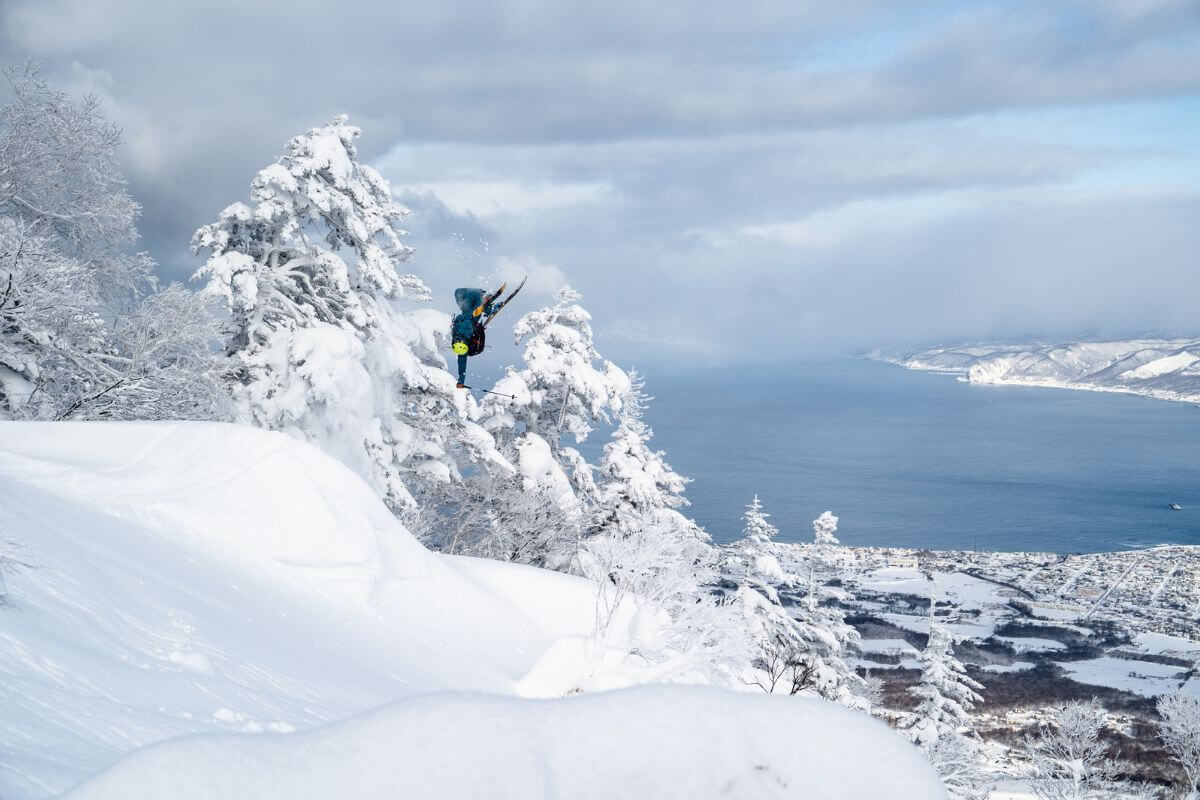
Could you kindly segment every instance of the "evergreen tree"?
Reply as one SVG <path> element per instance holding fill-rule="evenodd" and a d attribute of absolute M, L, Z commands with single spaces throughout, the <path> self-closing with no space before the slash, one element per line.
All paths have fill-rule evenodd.
<path fill-rule="evenodd" d="M 451 379 L 436 349 L 449 320 L 435 312 L 399 312 L 396 300 L 428 301 L 429 292 L 417 276 L 397 273 L 396 266 L 411 257 L 400 224 L 407 211 L 392 202 L 387 182 L 369 166 L 359 163 L 354 142 L 360 132 L 342 117 L 293 138 L 279 161 L 259 171 L 251 184 L 251 205 L 235 203 L 221 212 L 218 221 L 195 232 L 193 249 L 210 255 L 195 277 L 207 279 L 206 291 L 223 299 L 232 316 L 227 346 L 232 394 L 239 414 L 245 421 L 317 443 L 368 478 L 395 511 L 415 508 L 414 488 L 447 483 L 462 476 L 453 453 L 456 445 L 471 459 L 494 457 L 490 438 L 463 418 L 470 410 L 456 407 Z"/>
<path fill-rule="evenodd" d="M 953 637 L 946 627 L 931 616 L 929 638 L 920 658 L 922 669 L 920 683 L 909 691 L 919 700 L 916 709 L 905 721 L 903 727 L 909 738 L 920 744 L 930 744 L 942 736 L 970 727 L 969 711 L 983 698 L 976 692 L 983 686 L 966 674 L 965 666 L 953 656 Z"/>
<path fill-rule="evenodd" d="M 572 466 L 571 474 L 581 500 L 590 500 L 593 520 L 587 533 L 591 535 L 624 531 L 649 519 L 659 523 L 678 534 L 707 540 L 707 536 L 693 523 L 676 510 L 689 505 L 683 495 L 688 479 L 676 473 L 666 461 L 664 453 L 648 446 L 654 432 L 644 421 L 645 408 L 650 399 L 644 392 L 644 380 L 635 372 L 630 372 L 630 386 L 621 399 L 618 425 L 605 447 L 594 476 L 581 463 L 581 458 L 573 448 L 567 448 L 566 457 Z"/>
<path fill-rule="evenodd" d="M 585 441 L 596 423 L 610 423 L 611 414 L 620 410 L 621 400 L 631 388 L 628 376 L 614 364 L 602 358 L 594 347 L 590 314 L 577 303 L 582 296 L 569 287 L 564 287 L 555 294 L 556 305 L 524 314 L 514 326 L 514 340 L 525 345 L 522 356 L 524 366 L 521 370 L 510 369 L 483 402 L 483 417 L 488 428 L 511 444 L 523 435 L 535 435 L 543 439 L 557 456 L 563 431 L 573 435 L 576 442 Z"/>
<path fill-rule="evenodd" d="M 523 526 L 527 533 L 519 547 L 502 546 L 501 551 L 520 553 L 522 561 L 566 569 L 575 563 L 576 544 L 586 529 L 600 492 L 591 467 L 576 449 L 560 446 L 562 431 L 570 432 L 579 443 L 591 433 L 593 424 L 611 422 L 611 414 L 621 410 L 621 400 L 631 388 L 628 376 L 614 364 L 600 358 L 593 345 L 589 314 L 577 304 L 580 295 L 566 286 L 556 294 L 556 305 L 521 316 L 514 328 L 516 343 L 525 342 L 522 370 L 510 368 L 480 405 L 480 422 L 494 436 L 500 454 L 517 469 L 515 475 L 501 476 L 485 468 L 469 478 L 473 496 L 488 498 L 486 505 L 463 506 L 454 518 L 453 540 L 468 543 L 468 551 L 495 550 L 486 540 L 497 533 L 496 518 L 514 518 L 527 501 L 523 494 L 536 493 L 554 510 L 542 517 L 542 527 Z"/>
<path fill-rule="evenodd" d="M 779 532 L 768 521 L 760 500 L 756 495 L 745 511 L 745 537 L 727 548 L 732 554 L 723 565 L 723 581 L 736 587 L 734 595 L 757 647 L 754 665 L 758 672 L 751 682 L 768 692 L 786 691 L 791 694 L 810 692 L 864 710 L 870 705 L 866 698 L 870 690 L 867 682 L 856 674 L 846 660 L 850 644 L 858 639 L 838 609 L 816 602 L 818 594 L 810 580 L 806 588 L 809 602 L 786 605 L 782 591 L 794 589 L 806 583 L 799 575 L 785 571 L 774 551 L 771 538 Z"/>
<path fill-rule="evenodd" d="M 779 531 L 776 527 L 767 521 L 770 515 L 764 512 L 762 504 L 757 493 L 743 514 L 744 526 L 744 538 L 754 545 L 759 546 L 769 543 Z"/>

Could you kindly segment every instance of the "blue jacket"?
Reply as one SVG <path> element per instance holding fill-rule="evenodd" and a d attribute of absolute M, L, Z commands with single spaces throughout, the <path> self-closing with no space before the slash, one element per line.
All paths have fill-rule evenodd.
<path fill-rule="evenodd" d="M 455 299 L 462 312 L 453 318 L 452 328 L 455 338 L 470 339 L 480 319 L 472 316 L 474 310 L 483 303 L 484 290 L 476 288 L 457 288 L 454 293 Z M 483 316 L 489 316 L 495 312 L 498 303 L 494 300 L 484 309 Z"/>

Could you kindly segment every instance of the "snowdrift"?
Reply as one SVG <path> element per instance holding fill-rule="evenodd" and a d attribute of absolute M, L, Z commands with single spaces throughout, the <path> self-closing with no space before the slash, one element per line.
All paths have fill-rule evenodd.
<path fill-rule="evenodd" d="M 537 701 L 468 694 L 441 694 L 405 701 L 346 722 L 304 734 L 252 737 L 227 735 L 194 737 L 142 750 L 66 796 L 78 800 L 126 800 L 132 797 L 212 798 L 270 800 L 337 797 L 343 800 L 385 800 L 399 796 L 435 800 L 486 798 L 497 800 L 652 798 L 659 800 L 801 798 L 808 800 L 858 800 L 944 797 L 938 781 L 909 743 L 860 714 L 820 700 L 745 694 L 693 687 L 654 686 L 548 701 Z"/>
<path fill-rule="evenodd" d="M 0 423 L 0 556 L 11 550 L 38 568 L 4 571 L 9 594 L 0 605 L 0 798 L 53 797 L 136 747 L 195 732 L 303 730 L 420 692 L 458 689 L 511 693 L 548 646 L 562 636 L 588 634 L 594 613 L 591 583 L 533 568 L 432 555 L 410 536 L 355 474 L 318 450 L 291 438 L 240 426 L 214 424 Z"/>
<path fill-rule="evenodd" d="M 530 568 L 431 554 L 412 538 L 354 473 L 318 450 L 291 438 L 240 426 L 199 423 L 5 423 L 0 423 L 0 557 L 15 555 L 32 567 L 6 568 L 7 595 L 0 599 L 0 798 L 50 798 L 120 762 L 74 791 L 71 797 L 474 797 L 709 796 L 727 786 L 731 797 L 941 797 L 935 780 L 914 748 L 873 720 L 823 703 L 699 689 L 646 688 L 552 701 L 521 700 L 503 695 L 550 693 L 529 683 L 557 642 L 588 636 L 593 620 L 594 585 L 580 579 Z M 870 756 L 874 778 L 858 774 L 861 756 Z"/>

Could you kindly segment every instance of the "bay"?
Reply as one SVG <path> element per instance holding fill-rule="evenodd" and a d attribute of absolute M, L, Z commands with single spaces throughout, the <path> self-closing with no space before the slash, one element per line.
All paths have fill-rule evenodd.
<path fill-rule="evenodd" d="M 1093 552 L 1139 548 L 1159 544 L 1200 544 L 1200 407 L 1129 396 L 1038 388 L 981 386 L 865 360 L 843 359 L 788 365 L 775 370 L 752 366 L 672 372 L 647 370 L 647 391 L 655 397 L 646 413 L 659 447 L 676 470 L 691 477 L 688 513 L 719 542 L 739 538 L 744 506 L 757 492 L 785 541 L 809 541 L 812 519 L 827 509 L 840 517 L 839 535 L 844 544 L 949 549 Z M 598 431 L 587 449 L 599 448 L 604 436 Z"/>

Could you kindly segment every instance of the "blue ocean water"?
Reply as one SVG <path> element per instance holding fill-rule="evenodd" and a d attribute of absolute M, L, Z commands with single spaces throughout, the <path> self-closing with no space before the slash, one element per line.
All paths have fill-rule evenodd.
<path fill-rule="evenodd" d="M 757 492 L 785 541 L 809 541 L 812 519 L 826 509 L 840 516 L 839 536 L 845 544 L 963 549 L 1092 552 L 1137 548 L 1165 543 L 1200 544 L 1200 407 L 1128 396 L 1064 390 L 968 385 L 948 376 L 920 373 L 881 363 L 848 359 L 787 366 L 777 374 L 751 367 L 672 374 L 647 370 L 647 391 L 655 397 L 646 414 L 658 447 L 678 471 L 695 479 L 688 489 L 689 512 L 718 542 L 739 538 L 743 507 Z M 1184 507 L 1178 512 L 1167 508 L 1173 501 Z"/>

